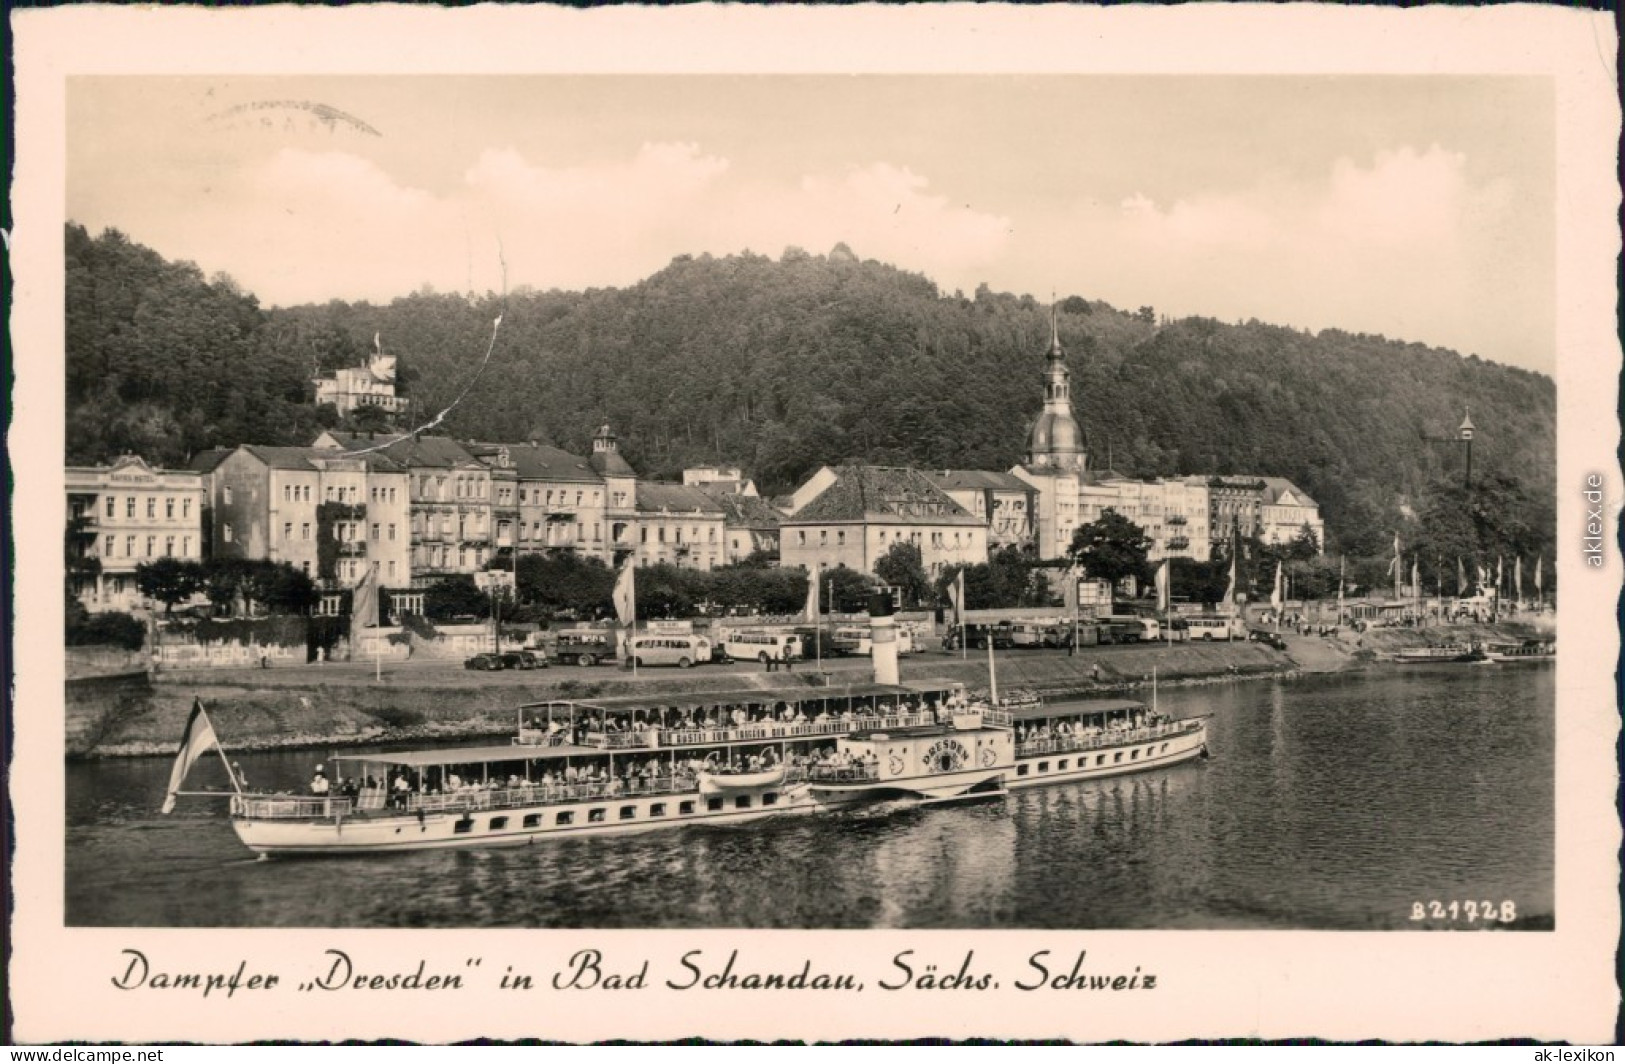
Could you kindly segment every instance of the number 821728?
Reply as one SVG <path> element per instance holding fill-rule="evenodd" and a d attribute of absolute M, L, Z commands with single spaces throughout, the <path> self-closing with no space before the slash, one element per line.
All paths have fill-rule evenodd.
<path fill-rule="evenodd" d="M 1474 923 L 1512 923 L 1517 917 L 1516 904 L 1509 899 L 1499 902 L 1471 900 L 1432 901 L 1416 901 L 1412 903 L 1410 921 L 1440 921 Z"/>

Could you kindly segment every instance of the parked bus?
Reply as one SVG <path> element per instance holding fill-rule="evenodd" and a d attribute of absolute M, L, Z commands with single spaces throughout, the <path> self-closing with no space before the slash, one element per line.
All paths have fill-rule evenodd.
<path fill-rule="evenodd" d="M 1121 628 L 1128 634 L 1138 627 L 1138 641 L 1154 641 L 1160 638 L 1161 634 L 1160 624 L 1156 619 L 1137 615 L 1118 614 L 1102 618 L 1101 623 L 1111 625 L 1114 629 Z M 1135 642 L 1133 638 L 1118 639 L 1114 630 L 1114 640 L 1118 642 Z"/>
<path fill-rule="evenodd" d="M 835 628 L 832 640 L 833 645 L 840 654 L 852 656 L 867 656 L 871 654 L 870 628 L 863 625 L 848 625 Z"/>
<path fill-rule="evenodd" d="M 770 660 L 795 660 L 804 657 L 801 638 L 793 633 L 763 632 L 728 632 L 720 638 L 718 647 L 724 660 L 754 660 L 764 663 Z"/>
<path fill-rule="evenodd" d="M 1194 641 L 1228 641 L 1234 638 L 1233 624 L 1229 618 L 1204 615 L 1200 616 L 1189 616 L 1184 619 L 1188 629 L 1190 639 Z"/>
<path fill-rule="evenodd" d="M 635 660 L 637 667 L 674 665 L 683 668 L 712 661 L 712 646 L 709 640 L 700 636 L 677 634 L 640 635 L 631 641 L 631 647 L 627 654 L 627 661 L 629 665 Z"/>
<path fill-rule="evenodd" d="M 944 640 L 944 649 L 960 649 L 963 640 L 970 647 L 976 649 L 986 649 L 990 643 L 994 649 L 1011 649 L 1014 645 L 1012 627 L 1007 621 L 993 624 L 970 624 L 963 627 L 951 628 Z"/>
<path fill-rule="evenodd" d="M 610 632 L 603 629 L 574 629 L 557 632 L 552 654 L 553 658 L 563 664 L 592 666 L 602 661 L 614 661 L 615 651 Z"/>

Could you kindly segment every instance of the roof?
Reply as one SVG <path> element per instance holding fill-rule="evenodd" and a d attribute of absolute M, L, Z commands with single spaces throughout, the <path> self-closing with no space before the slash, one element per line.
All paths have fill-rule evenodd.
<path fill-rule="evenodd" d="M 507 450 L 511 466 L 522 480 L 566 481 L 599 484 L 603 480 L 585 457 L 575 455 L 553 446 L 532 442 L 517 444 L 482 442 L 471 442 L 466 447 L 478 456 L 483 457 L 503 448 Z"/>
<path fill-rule="evenodd" d="M 1288 479 L 1276 477 L 1260 477 L 1265 485 L 1263 502 L 1267 504 L 1276 504 L 1286 495 L 1291 495 L 1294 499 L 1289 503 L 1308 507 L 1317 507 L 1317 503 Z"/>
<path fill-rule="evenodd" d="M 311 463 L 310 458 L 315 448 L 301 447 L 287 447 L 252 445 L 245 445 L 239 449 L 245 451 L 257 458 L 270 468 L 310 471 L 316 471 L 317 467 Z"/>
<path fill-rule="evenodd" d="M 604 476 L 616 476 L 631 477 L 636 475 L 634 470 L 616 450 L 595 450 L 589 460 L 592 469 Z"/>
<path fill-rule="evenodd" d="M 636 509 L 643 512 L 693 513 L 697 510 L 704 513 L 723 514 L 723 508 L 713 497 L 700 488 L 660 482 L 638 481 L 635 487 L 635 501 Z"/>
<path fill-rule="evenodd" d="M 1101 699 L 1051 703 L 1029 707 L 1023 707 L 1012 710 L 1012 718 L 1017 721 L 1071 717 L 1097 713 L 1116 712 L 1127 710 L 1142 710 L 1147 707 L 1143 702 L 1121 699 Z"/>
<path fill-rule="evenodd" d="M 986 523 L 973 515 L 919 471 L 900 467 L 864 466 L 843 466 L 834 469 L 835 479 L 831 485 L 783 523 L 798 524 L 850 521 L 934 525 L 982 526 Z"/>
<path fill-rule="evenodd" d="M 929 472 L 924 475 L 938 487 L 945 491 L 966 490 L 989 490 L 1032 494 L 1036 490 L 1032 485 L 1009 473 L 974 470 L 945 470 L 940 472 Z"/>
<path fill-rule="evenodd" d="M 199 473 L 211 473 L 234 449 L 228 448 L 210 448 L 199 452 L 192 457 L 187 467 L 191 471 Z"/>
<path fill-rule="evenodd" d="M 392 437 L 387 434 L 359 434 L 330 431 L 324 434 L 337 442 L 344 451 L 351 452 L 377 448 L 370 453 L 382 453 L 405 467 L 452 468 L 473 463 L 477 461 L 466 449 L 449 437 L 422 435 L 405 435 Z"/>
<path fill-rule="evenodd" d="M 708 485 L 698 490 L 706 491 L 724 514 L 725 523 L 730 526 L 759 528 L 766 527 L 778 527 L 784 516 L 768 502 L 760 497 L 715 490 L 714 485 Z"/>

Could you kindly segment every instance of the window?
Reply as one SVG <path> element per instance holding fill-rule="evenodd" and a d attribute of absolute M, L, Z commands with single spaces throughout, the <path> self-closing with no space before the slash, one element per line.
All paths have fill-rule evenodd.
<path fill-rule="evenodd" d="M 555 824 L 561 826 L 569 825 L 573 823 L 573 812 L 569 811 L 564 811 L 557 814 L 555 820 Z"/>
<path fill-rule="evenodd" d="M 182 543 L 183 543 L 182 548 L 183 556 L 189 557 L 192 555 L 191 540 L 191 536 L 184 536 Z"/>
<path fill-rule="evenodd" d="M 310 575 L 311 569 L 311 564 L 307 559 L 301 563 L 301 570 L 306 576 Z"/>
<path fill-rule="evenodd" d="M 845 545 L 845 534 L 844 530 L 837 530 L 837 545 Z"/>
<path fill-rule="evenodd" d="M 116 503 L 116 499 L 112 496 L 105 497 L 105 517 L 110 518 L 115 517 Z"/>
<path fill-rule="evenodd" d="M 692 815 L 695 810 L 695 803 L 692 801 L 682 801 L 679 806 L 679 815 Z"/>
<path fill-rule="evenodd" d="M 771 806 L 776 804 L 779 796 L 776 792 L 767 792 L 762 797 L 762 804 L 765 806 Z"/>
<path fill-rule="evenodd" d="M 167 519 L 174 519 L 175 500 L 171 497 L 165 499 L 165 515 Z"/>
<path fill-rule="evenodd" d="M 820 545 L 826 544 L 828 539 L 828 530 L 819 530 L 819 539 Z"/>
<path fill-rule="evenodd" d="M 333 485 L 326 485 L 324 489 L 324 498 L 330 502 L 335 500 L 335 489 Z"/>
<path fill-rule="evenodd" d="M 526 829 L 533 829 L 541 827 L 541 814 L 528 814 L 523 817 L 522 827 Z"/>
<path fill-rule="evenodd" d="M 803 530 L 798 530 L 798 545 L 802 546 L 806 546 L 806 532 Z"/>
<path fill-rule="evenodd" d="M 1038 763 L 1037 770 L 1041 773 L 1048 772 L 1050 767 L 1049 762 L 1043 761 Z"/>
<path fill-rule="evenodd" d="M 285 522 L 283 528 L 283 537 L 284 541 L 291 541 L 293 537 L 293 526 L 292 522 Z"/>
<path fill-rule="evenodd" d="M 375 522 L 371 527 L 371 539 L 375 541 L 380 540 L 380 524 Z"/>
<path fill-rule="evenodd" d="M 1122 752 L 1118 752 L 1113 755 L 1113 763 L 1115 764 L 1121 762 L 1123 756 Z"/>
<path fill-rule="evenodd" d="M 301 538 L 304 540 L 311 540 L 311 525 L 307 522 L 304 523 L 302 523 L 301 532 Z"/>
<path fill-rule="evenodd" d="M 126 499 L 126 518 L 133 519 L 135 516 L 135 508 L 136 502 L 135 497 L 131 496 Z M 228 486 L 225 490 L 225 502 L 229 504 L 231 501 L 231 491 Z"/>
<path fill-rule="evenodd" d="M 166 537 L 165 544 L 165 557 L 174 556 L 175 537 L 171 535 Z"/>
<path fill-rule="evenodd" d="M 115 552 L 115 537 L 111 535 L 105 536 L 105 541 L 103 557 L 113 557 Z"/>
<path fill-rule="evenodd" d="M 1131 752 L 1131 760 L 1136 760 L 1140 757 L 1141 750 L 1136 749 Z"/>
<path fill-rule="evenodd" d="M 1058 762 L 1057 767 L 1058 772 L 1067 770 L 1069 763 L 1068 759 L 1063 759 Z"/>
<path fill-rule="evenodd" d="M 749 809 L 751 804 L 751 799 L 749 795 L 740 795 L 735 797 L 735 809 Z"/>
<path fill-rule="evenodd" d="M 707 805 L 708 811 L 720 811 L 723 807 L 723 799 L 718 797 L 708 798 Z"/>
<path fill-rule="evenodd" d="M 636 807 L 631 805 L 620 807 L 619 814 L 619 819 L 624 820 L 634 819 L 636 814 Z"/>
<path fill-rule="evenodd" d="M 228 543 L 233 541 L 233 527 L 229 522 L 223 524 L 223 540 Z M 133 537 L 130 537 L 131 543 L 133 552 Z"/>
<path fill-rule="evenodd" d="M 666 815 L 666 807 L 665 803 L 653 803 L 648 810 L 651 817 L 662 817 Z"/>
<path fill-rule="evenodd" d="M 606 810 L 602 807 L 589 810 L 588 817 L 589 823 L 601 823 L 605 821 L 606 815 Z"/>
<path fill-rule="evenodd" d="M 1017 773 L 1018 777 L 1029 775 L 1029 766 L 1026 764 L 1021 764 L 1017 766 Z"/>
<path fill-rule="evenodd" d="M 509 819 L 507 816 L 492 817 L 489 822 L 488 829 L 492 831 L 506 829 Z"/>

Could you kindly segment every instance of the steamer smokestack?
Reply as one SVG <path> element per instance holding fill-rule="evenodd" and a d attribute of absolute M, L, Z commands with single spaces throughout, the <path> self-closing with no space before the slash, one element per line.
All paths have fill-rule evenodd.
<path fill-rule="evenodd" d="M 870 604 L 871 650 L 875 683 L 890 685 L 899 684 L 898 648 L 897 634 L 893 617 L 893 603 L 889 592 L 880 592 L 872 595 Z"/>

